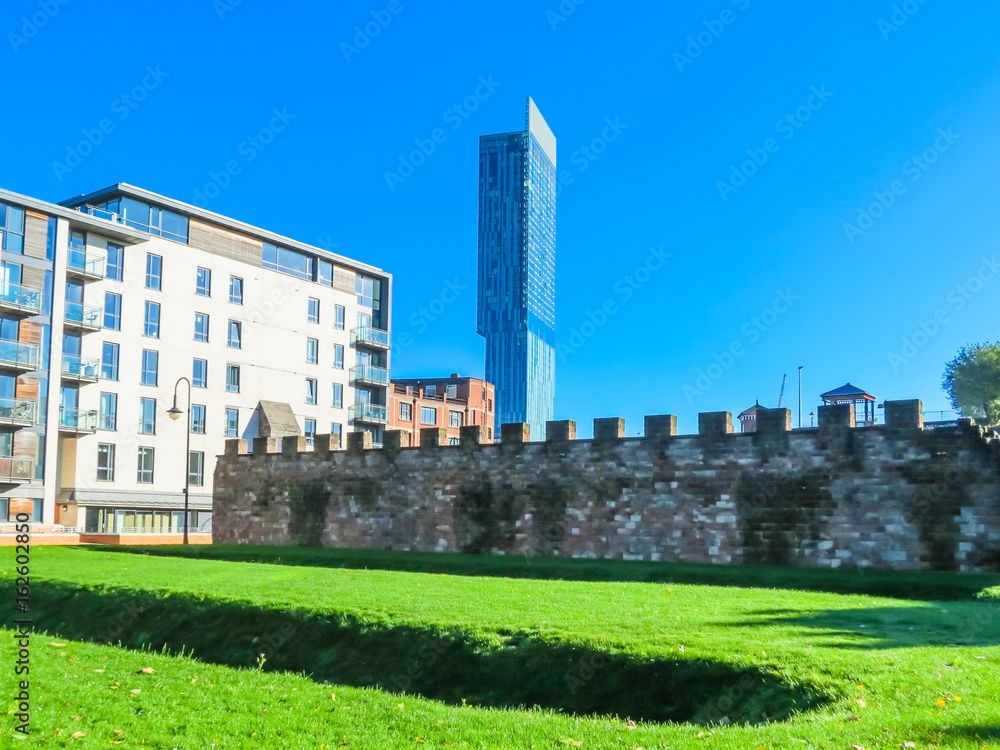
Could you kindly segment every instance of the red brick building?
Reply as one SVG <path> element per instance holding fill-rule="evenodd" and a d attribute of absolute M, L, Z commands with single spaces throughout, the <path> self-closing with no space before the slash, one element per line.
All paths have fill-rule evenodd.
<path fill-rule="evenodd" d="M 389 391 L 389 423 L 387 429 L 408 431 L 411 436 L 411 446 L 419 446 L 419 433 L 421 428 L 436 427 L 446 429 L 450 443 L 458 443 L 461 427 L 467 425 L 486 425 L 488 440 L 495 440 L 494 402 L 494 386 L 482 379 L 463 377 L 453 372 L 449 378 L 403 379 L 392 379 Z"/>

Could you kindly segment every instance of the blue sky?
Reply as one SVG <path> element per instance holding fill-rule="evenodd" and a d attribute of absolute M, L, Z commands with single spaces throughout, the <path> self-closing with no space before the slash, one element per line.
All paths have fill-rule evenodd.
<path fill-rule="evenodd" d="M 395 274 L 394 331 L 414 341 L 393 355 L 396 377 L 483 373 L 483 342 L 475 332 L 478 135 L 522 128 L 525 95 L 533 96 L 557 137 L 565 184 L 558 201 L 556 419 L 576 419 L 584 436 L 593 417 L 625 416 L 628 435 L 640 433 L 643 414 L 676 413 L 682 433 L 697 430 L 697 412 L 776 404 L 783 373 L 789 376 L 785 405 L 797 408 L 796 368 L 802 364 L 804 414 L 819 403 L 818 394 L 850 380 L 883 398 L 922 398 L 926 409 L 948 409 L 939 381 L 946 362 L 961 345 L 997 337 L 1000 140 L 996 136 L 1000 102 L 1000 5 L 983 2 L 850 2 L 809 8 L 799 3 L 726 0 L 670 4 L 514 0 L 465 6 L 405 0 L 320 4 L 182 0 L 164 5 L 104 2 L 99 12 L 80 0 L 10 0 L 1 29 L 7 112 L 0 186 L 54 202 L 122 180 L 191 203 L 202 190 L 210 209 L 377 265 Z M 440 127 L 444 137 L 411 173 L 399 165 Z M 101 142 L 78 160 L 78 144 L 105 120 Z M 222 189 L 205 188 L 231 161 L 239 168 Z"/>

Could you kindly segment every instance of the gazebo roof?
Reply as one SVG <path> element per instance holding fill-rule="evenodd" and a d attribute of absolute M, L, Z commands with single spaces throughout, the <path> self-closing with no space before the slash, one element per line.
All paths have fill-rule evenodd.
<path fill-rule="evenodd" d="M 867 400 L 875 401 L 875 396 L 855 386 L 848 382 L 845 385 L 822 394 L 820 398 L 841 397 L 853 396 Z"/>

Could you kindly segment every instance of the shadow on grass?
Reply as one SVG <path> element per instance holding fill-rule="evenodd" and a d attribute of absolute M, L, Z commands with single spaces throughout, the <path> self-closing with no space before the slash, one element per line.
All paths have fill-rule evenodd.
<path fill-rule="evenodd" d="M 785 719 L 794 712 L 812 709 L 825 699 L 807 686 L 792 686 L 767 673 L 710 661 L 645 659 L 595 651 L 578 645 L 550 643 L 522 634 L 510 634 L 502 646 L 478 641 L 462 631 L 369 624 L 346 615 L 264 609 L 238 603 L 219 603 L 194 597 L 112 589 L 80 589 L 40 581 L 32 586 L 32 613 L 37 628 L 65 638 L 139 649 L 180 651 L 206 662 L 233 667 L 252 667 L 304 673 L 315 680 L 415 694 L 449 703 L 503 708 L 540 707 L 580 715 L 616 715 L 644 721 L 715 723 L 725 718 L 732 723 L 754 724 Z"/>
<path fill-rule="evenodd" d="M 954 727 L 947 730 L 947 734 L 949 735 L 962 737 L 966 739 L 983 741 L 988 740 L 1000 740 L 1000 726 L 995 725 L 987 726 Z"/>
<path fill-rule="evenodd" d="M 645 582 L 771 588 L 845 594 L 858 594 L 933 601 L 972 600 L 978 592 L 1000 584 L 1000 575 L 939 572 L 859 569 L 839 569 L 744 565 L 720 565 L 689 563 L 555 558 L 520 555 L 473 555 L 469 554 L 380 550 L 229 545 L 198 545 L 194 546 L 85 546 L 90 551 L 129 553 L 239 562 L 355 569 L 374 569 L 405 572 L 559 580 Z"/>
<path fill-rule="evenodd" d="M 975 603 L 949 603 L 944 606 L 880 607 L 834 610 L 825 610 L 794 614 L 786 610 L 759 610 L 753 613 L 760 618 L 728 625 L 735 627 L 772 626 L 797 626 L 816 629 L 815 637 L 835 637 L 842 640 L 820 644 L 829 647 L 863 649 L 879 649 L 938 646 L 988 647 L 1000 645 L 1000 605 L 993 602 Z"/>

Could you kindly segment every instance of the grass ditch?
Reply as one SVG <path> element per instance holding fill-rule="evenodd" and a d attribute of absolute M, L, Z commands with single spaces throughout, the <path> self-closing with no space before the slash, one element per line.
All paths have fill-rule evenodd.
<path fill-rule="evenodd" d="M 547 580 L 644 582 L 728 586 L 745 588 L 811 591 L 841 594 L 856 594 L 933 601 L 968 601 L 1000 595 L 1000 574 L 838 568 L 834 569 L 757 565 L 724 565 L 611 560 L 569 559 L 516 556 L 329 548 L 229 545 L 84 547 L 94 551 L 196 559 L 328 568 L 381 570 L 403 572 Z"/>
<path fill-rule="evenodd" d="M 359 620 L 346 614 L 260 608 L 241 602 L 221 602 L 185 595 L 105 588 L 81 588 L 39 581 L 32 587 L 32 610 L 37 626 L 64 638 L 157 651 L 184 652 L 216 665 L 303 673 L 317 681 L 416 695 L 450 704 L 498 708 L 543 708 L 582 716 L 615 715 L 635 721 L 758 724 L 784 720 L 796 712 L 814 709 L 826 700 L 821 692 L 803 684 L 792 685 L 764 671 L 700 659 L 666 659 L 597 651 L 578 644 L 547 642 L 528 633 L 506 632 L 500 645 L 481 641 L 458 629 L 382 625 Z"/>

